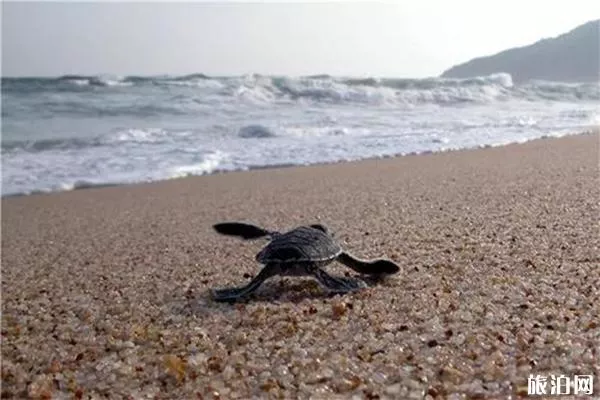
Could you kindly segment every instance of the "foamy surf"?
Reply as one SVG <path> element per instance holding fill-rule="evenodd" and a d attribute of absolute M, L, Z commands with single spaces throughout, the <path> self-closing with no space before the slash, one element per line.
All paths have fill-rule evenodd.
<path fill-rule="evenodd" d="M 219 168 L 228 157 L 226 153 L 217 150 L 216 152 L 206 155 L 201 162 L 187 165 L 181 165 L 171 168 L 166 177 L 168 179 L 202 175 L 217 172 Z"/>
<path fill-rule="evenodd" d="M 188 76 L 136 77 L 104 77 L 70 76 L 55 78 L 35 78 L 3 79 L 2 194 L 6 195 L 61 191 L 100 186 L 146 182 L 219 172 L 278 166 L 303 165 L 501 145 L 545 137 L 576 133 L 597 125 L 600 120 L 600 85 L 539 82 L 515 85 L 507 73 L 468 79 L 440 79 L 348 78 L 323 75 L 307 77 L 274 77 L 255 75 L 236 77 L 213 77 L 194 73 Z"/>

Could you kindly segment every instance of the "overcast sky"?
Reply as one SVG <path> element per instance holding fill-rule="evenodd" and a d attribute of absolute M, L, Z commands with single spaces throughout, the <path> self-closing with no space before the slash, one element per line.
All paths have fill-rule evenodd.
<path fill-rule="evenodd" d="M 600 18 L 600 0 L 547 1 L 529 0 L 476 1 L 460 0 L 416 0 L 391 2 L 267 3 L 234 3 L 230 2 L 202 3 L 98 2 L 94 3 L 2 2 L 2 76 L 37 76 L 75 74 L 155 75 L 200 72 L 211 75 L 234 75 L 252 73 L 287 75 L 325 74 L 355 76 L 425 77 L 437 75 L 454 64 L 479 56 L 492 54 L 510 47 L 530 44 L 541 38 L 556 36 L 590 20 Z"/>

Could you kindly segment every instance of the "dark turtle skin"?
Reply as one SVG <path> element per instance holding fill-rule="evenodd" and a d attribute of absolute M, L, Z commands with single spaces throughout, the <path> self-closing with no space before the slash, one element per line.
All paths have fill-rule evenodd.
<path fill-rule="evenodd" d="M 399 271 L 399 267 L 391 261 L 383 259 L 369 261 L 359 259 L 344 251 L 328 232 L 325 226 L 318 224 L 299 227 L 284 233 L 269 231 L 254 225 L 235 222 L 228 222 L 214 225 L 214 229 L 221 234 L 236 236 L 246 239 L 253 239 L 266 236 L 272 239 L 256 256 L 256 260 L 265 266 L 247 286 L 212 290 L 213 298 L 217 301 L 233 301 L 247 296 L 253 292 L 266 280 L 276 275 L 285 276 L 312 276 L 327 290 L 334 293 L 345 293 L 365 288 L 368 286 L 362 279 L 331 276 L 322 268 L 335 260 L 362 274 L 373 275 L 393 274 Z"/>

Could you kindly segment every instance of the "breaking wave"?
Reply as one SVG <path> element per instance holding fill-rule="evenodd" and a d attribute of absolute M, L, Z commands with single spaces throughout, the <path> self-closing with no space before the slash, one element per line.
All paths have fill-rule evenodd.
<path fill-rule="evenodd" d="M 403 78 L 379 78 L 375 77 L 355 78 L 334 77 L 327 75 L 317 75 L 297 77 L 251 75 L 232 77 L 211 77 L 201 73 L 179 76 L 157 76 L 153 77 L 135 76 L 118 77 L 100 76 L 69 75 L 56 78 L 2 78 L 3 92 L 41 92 L 56 91 L 60 92 L 113 91 L 132 87 L 151 88 L 174 86 L 188 86 L 198 88 L 197 99 L 201 103 L 203 96 L 219 96 L 224 99 L 247 99 L 264 102 L 281 101 L 306 101 L 332 103 L 404 104 L 411 103 L 434 103 L 446 105 L 468 103 L 484 103 L 517 99 L 532 101 L 539 100 L 569 101 L 576 100 L 600 100 L 600 85 L 596 83 L 567 83 L 534 81 L 514 86 L 511 76 L 505 73 L 462 79 L 436 78 L 411 79 Z M 108 111 L 115 113 L 134 112 L 141 113 L 164 112 L 176 112 L 168 107 L 147 108 L 130 110 L 117 109 Z"/>

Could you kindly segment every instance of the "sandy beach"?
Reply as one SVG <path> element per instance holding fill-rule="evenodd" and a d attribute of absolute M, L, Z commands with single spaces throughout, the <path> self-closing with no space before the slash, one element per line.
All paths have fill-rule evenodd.
<path fill-rule="evenodd" d="M 595 375 L 595 396 L 600 392 L 600 224 L 599 135 L 594 133 L 492 148 L 305 167 L 257 170 L 180 179 L 155 183 L 2 199 L 2 398 L 88 399 L 299 398 L 336 399 L 505 398 L 527 396 L 527 379 L 531 375 Z M 327 225 L 344 248 L 363 258 L 388 257 L 400 265 L 400 272 L 367 289 L 344 296 L 329 296 L 310 278 L 272 278 L 249 301 L 232 305 L 212 302 L 207 289 L 244 284 L 260 270 L 253 257 L 266 241 L 245 242 L 213 233 L 212 223 L 232 220 L 249 221 L 268 228 L 286 230 L 301 224 L 320 222 Z M 336 263 L 327 270 L 340 275 L 350 271 Z"/>

